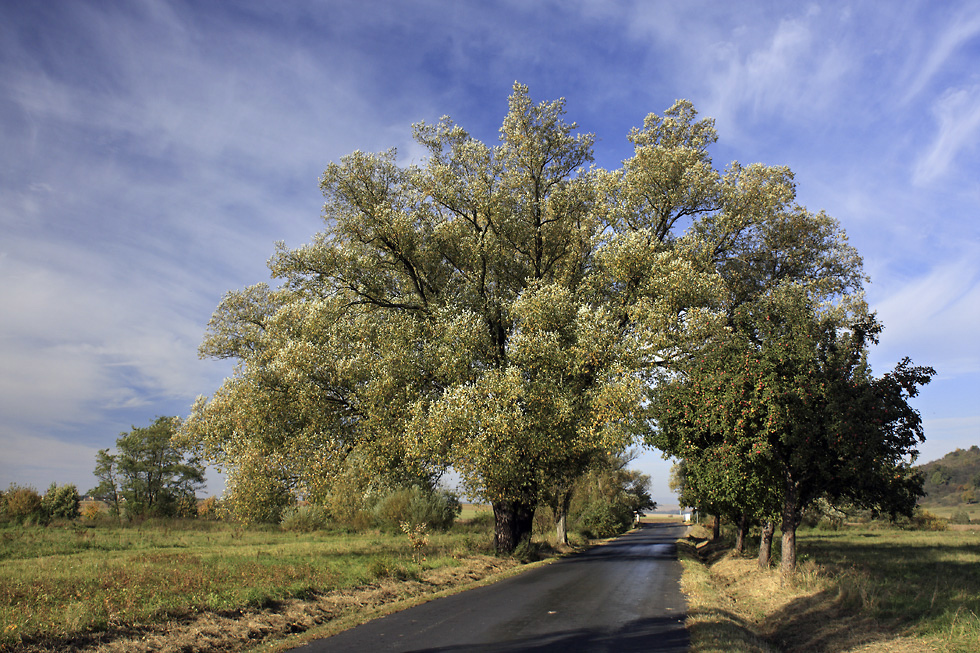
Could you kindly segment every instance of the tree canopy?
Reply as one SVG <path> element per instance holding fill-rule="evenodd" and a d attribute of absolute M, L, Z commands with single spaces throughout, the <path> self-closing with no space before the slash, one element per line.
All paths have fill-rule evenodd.
<path fill-rule="evenodd" d="M 420 164 L 403 164 L 394 150 L 371 154 L 357 151 L 328 166 L 319 184 L 324 195 L 324 229 L 310 244 L 291 249 L 280 243 L 269 265 L 278 286 L 258 285 L 228 294 L 214 312 L 200 354 L 239 361 L 236 371 L 211 397 L 198 399 L 183 433 L 228 472 L 229 493 L 244 514 L 298 495 L 329 506 L 383 481 L 431 485 L 450 467 L 460 474 L 467 493 L 494 504 L 497 549 L 509 552 L 529 533 L 534 508 L 543 497 L 558 506 L 572 481 L 598 461 L 639 441 L 649 429 L 646 391 L 716 336 L 735 307 L 791 278 L 819 297 L 850 297 L 861 284 L 860 261 L 833 218 L 797 207 L 792 175 L 787 168 L 733 164 L 721 171 L 714 166 L 707 149 L 717 140 L 712 119 L 700 119 L 690 102 L 680 101 L 628 134 L 635 153 L 616 171 L 593 167 L 594 137 L 565 120 L 564 100 L 533 103 L 525 86 L 515 84 L 496 146 L 482 143 L 449 118 L 416 125 L 413 134 L 428 155 Z M 863 305 L 856 296 L 844 310 L 859 313 Z"/>

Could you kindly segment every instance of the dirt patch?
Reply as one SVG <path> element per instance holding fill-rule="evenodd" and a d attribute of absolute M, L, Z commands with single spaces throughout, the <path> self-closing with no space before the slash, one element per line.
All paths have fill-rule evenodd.
<path fill-rule="evenodd" d="M 124 630 L 80 636 L 67 640 L 30 642 L 10 650 L 26 653 L 74 652 L 97 653 L 138 653 L 148 652 L 201 653 L 240 651 L 295 634 L 314 630 L 321 636 L 326 636 L 388 612 L 407 607 L 424 598 L 460 590 L 501 575 L 520 564 L 512 559 L 487 556 L 476 556 L 461 560 L 458 566 L 423 571 L 416 580 L 385 580 L 367 586 L 329 592 L 303 600 L 288 600 L 267 608 L 243 610 L 225 613 L 202 613 L 160 624 L 144 625 L 136 624 Z"/>

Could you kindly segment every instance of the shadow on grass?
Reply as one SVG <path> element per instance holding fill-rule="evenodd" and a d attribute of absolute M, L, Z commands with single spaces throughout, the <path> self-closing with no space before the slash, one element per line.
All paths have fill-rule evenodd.
<path fill-rule="evenodd" d="M 801 554 L 822 566 L 821 575 L 835 580 L 833 587 L 795 600 L 765 620 L 763 636 L 787 651 L 845 651 L 867 644 L 888 642 L 897 637 L 909 635 L 942 641 L 952 650 L 979 650 L 980 626 L 980 540 L 946 533 L 887 532 L 883 533 L 849 533 L 845 531 L 838 534 L 808 534 L 801 539 Z"/>
<path fill-rule="evenodd" d="M 689 610 L 688 630 L 692 641 L 697 641 L 702 650 L 720 650 L 747 653 L 768 653 L 777 651 L 754 631 L 753 626 L 738 615 L 728 611 L 715 608 Z"/>

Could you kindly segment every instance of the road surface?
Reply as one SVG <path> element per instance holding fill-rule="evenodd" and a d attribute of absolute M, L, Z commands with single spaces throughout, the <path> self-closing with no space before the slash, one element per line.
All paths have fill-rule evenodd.
<path fill-rule="evenodd" d="M 295 649 L 296 653 L 385 652 L 493 652 L 516 651 L 568 653 L 573 651 L 616 652 L 645 651 L 686 652 L 689 638 L 683 625 L 687 608 L 678 584 L 681 572 L 674 543 L 686 531 L 682 525 L 644 524 L 641 528 L 605 545 L 487 586 L 428 602 Z"/>

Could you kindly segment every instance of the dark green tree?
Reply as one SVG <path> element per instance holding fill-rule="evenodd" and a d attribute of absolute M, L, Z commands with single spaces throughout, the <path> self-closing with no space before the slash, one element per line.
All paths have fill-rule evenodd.
<path fill-rule="evenodd" d="M 892 372 L 875 379 L 867 363 L 867 346 L 875 341 L 881 327 L 872 318 L 842 326 L 838 315 L 822 313 L 802 289 L 791 284 L 736 310 L 732 337 L 707 349 L 701 363 L 689 367 L 683 377 L 658 389 L 652 409 L 659 429 L 649 442 L 687 461 L 687 485 L 697 487 L 696 496 L 731 507 L 738 505 L 763 517 L 778 507 L 783 540 L 781 566 L 784 571 L 795 569 L 795 534 L 804 509 L 819 496 L 893 514 L 910 514 L 922 490 L 922 478 L 910 468 L 923 438 L 920 415 L 907 403 L 935 371 L 903 360 Z"/>
<path fill-rule="evenodd" d="M 107 448 L 98 451 L 96 455 L 96 466 L 93 473 L 100 483 L 87 493 L 93 497 L 108 504 L 111 514 L 118 516 L 121 514 L 121 496 L 119 490 L 119 483 L 117 467 L 117 458 Z"/>
<path fill-rule="evenodd" d="M 173 438 L 180 424 L 176 417 L 160 417 L 147 427 L 134 427 L 127 433 L 121 433 L 116 442 L 117 453 L 113 455 L 106 449 L 98 452 L 95 473 L 102 483 L 91 492 L 107 501 L 118 511 L 120 505 L 124 505 L 127 516 L 172 516 L 178 513 L 181 504 L 193 500 L 197 490 L 204 486 L 204 467 L 195 455 Z"/>

